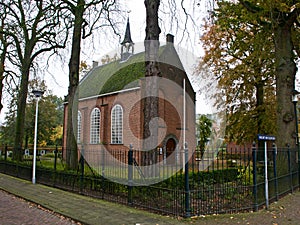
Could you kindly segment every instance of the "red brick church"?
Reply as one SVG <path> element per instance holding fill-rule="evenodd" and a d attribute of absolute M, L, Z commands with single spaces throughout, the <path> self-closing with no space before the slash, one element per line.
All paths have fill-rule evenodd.
<path fill-rule="evenodd" d="M 78 106 L 78 110 L 77 133 L 75 134 L 79 147 L 84 146 L 85 150 L 101 151 L 104 148 L 109 151 L 118 150 L 128 150 L 130 144 L 135 149 L 142 149 L 143 125 L 143 109 L 142 105 L 143 91 L 143 82 L 146 82 L 145 75 L 145 57 L 144 52 L 134 54 L 134 44 L 131 38 L 129 21 L 128 21 L 124 39 L 121 43 L 121 59 L 104 65 L 95 65 L 80 81 L 78 92 L 79 99 Z M 158 142 L 156 145 L 163 157 L 167 158 L 173 153 L 179 161 L 184 137 L 190 149 L 195 148 L 195 93 L 173 44 L 174 36 L 169 33 L 166 38 L 166 45 L 161 46 L 159 50 L 159 66 L 160 72 L 158 92 L 159 101 L 158 106 L 159 113 L 158 130 Z M 63 146 L 65 150 L 66 138 L 67 109 L 68 105 L 66 102 L 65 106 Z M 184 113 L 184 105 L 187 107 Z"/>

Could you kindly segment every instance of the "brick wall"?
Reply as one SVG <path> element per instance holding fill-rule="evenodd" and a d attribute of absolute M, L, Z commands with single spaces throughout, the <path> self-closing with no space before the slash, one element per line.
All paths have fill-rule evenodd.
<path fill-rule="evenodd" d="M 88 144 L 85 148 L 88 152 L 88 149 L 101 149 L 101 146 L 106 148 L 108 150 L 128 149 L 131 143 L 135 149 L 142 149 L 142 126 L 143 128 L 142 117 L 141 90 L 136 90 L 128 91 L 121 93 L 109 95 L 104 95 L 97 98 L 84 100 L 79 102 L 79 109 L 82 115 L 82 125 L 81 134 L 83 143 Z M 160 144 L 161 148 L 167 142 L 166 138 L 171 136 L 176 139 L 179 149 L 181 149 L 183 145 L 183 96 L 182 89 L 161 86 L 159 93 L 159 116 L 161 119 L 159 123 Z M 123 109 L 123 144 L 111 144 L 111 109 L 117 104 L 121 105 Z M 195 149 L 195 110 L 193 101 L 187 97 L 187 119 L 186 140 L 189 144 L 190 151 Z M 99 108 L 101 113 L 100 126 L 100 136 L 101 144 L 97 145 L 89 145 L 90 139 L 90 116 L 94 107 Z M 66 113 L 65 114 L 64 125 L 64 146 L 65 148 L 66 132 Z M 68 105 L 66 103 L 65 107 L 65 113 Z"/>

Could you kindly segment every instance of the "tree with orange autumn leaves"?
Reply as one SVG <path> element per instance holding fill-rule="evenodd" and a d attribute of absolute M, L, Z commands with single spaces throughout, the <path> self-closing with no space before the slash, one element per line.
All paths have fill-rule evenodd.
<path fill-rule="evenodd" d="M 256 135 L 260 133 L 277 135 L 277 146 L 284 147 L 288 144 L 295 148 L 295 116 L 293 112 L 293 105 L 291 98 L 295 88 L 296 66 L 296 61 L 299 57 L 299 17 L 300 5 L 299 1 L 278 1 L 218 1 L 217 7 L 212 11 L 211 18 L 213 22 L 205 26 L 205 32 L 202 38 L 205 54 L 202 58 L 198 69 L 204 79 L 208 77 L 217 83 L 217 87 L 211 95 L 216 98 L 216 106 L 221 110 L 226 112 L 226 136 L 227 140 L 242 142 L 256 141 Z"/>

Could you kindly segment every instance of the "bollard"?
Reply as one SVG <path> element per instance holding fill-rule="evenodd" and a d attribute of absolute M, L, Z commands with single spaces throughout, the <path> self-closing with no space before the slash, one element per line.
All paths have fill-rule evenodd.
<path fill-rule="evenodd" d="M 131 205 L 132 205 L 132 199 L 133 195 L 132 197 L 133 185 L 133 153 L 132 144 L 130 144 L 130 147 L 128 153 L 128 204 Z"/>
<path fill-rule="evenodd" d="M 252 149 L 253 165 L 253 192 L 254 202 L 253 207 L 255 212 L 258 211 L 257 193 L 257 153 L 256 144 L 257 143 L 253 142 Z"/>

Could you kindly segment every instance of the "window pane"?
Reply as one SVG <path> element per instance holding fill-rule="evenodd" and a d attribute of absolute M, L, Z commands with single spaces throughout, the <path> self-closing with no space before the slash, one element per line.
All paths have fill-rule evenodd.
<path fill-rule="evenodd" d="M 90 143 L 92 144 L 96 144 L 100 143 L 100 110 L 98 108 L 94 108 L 91 114 L 90 134 Z"/>
<path fill-rule="evenodd" d="M 78 122 L 77 127 L 77 143 L 81 143 L 81 134 L 82 120 L 82 116 L 80 111 L 78 111 L 78 119 L 77 124 Z"/>
<path fill-rule="evenodd" d="M 121 106 L 119 105 L 117 105 L 113 107 L 111 117 L 111 143 L 114 144 L 122 144 L 123 142 L 123 111 Z"/>

